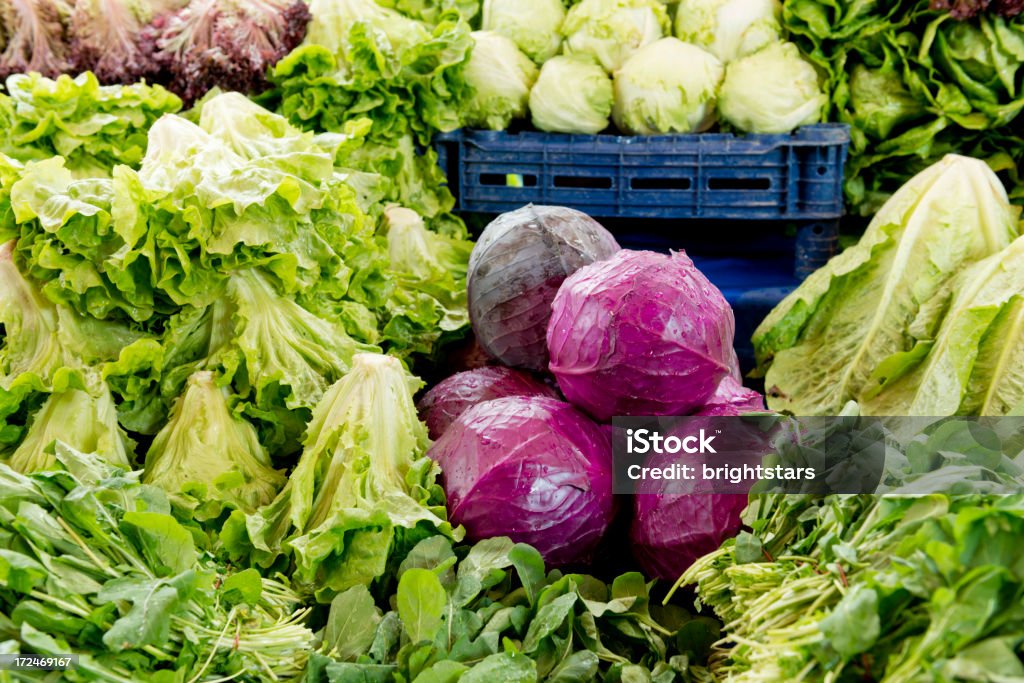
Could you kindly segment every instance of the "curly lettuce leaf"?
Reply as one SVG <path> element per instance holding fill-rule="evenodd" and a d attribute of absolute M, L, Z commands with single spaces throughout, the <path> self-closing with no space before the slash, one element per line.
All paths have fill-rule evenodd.
<path fill-rule="evenodd" d="M 361 344 L 350 338 L 341 326 L 315 316 L 291 299 L 279 295 L 266 277 L 257 271 L 240 271 L 231 276 L 228 288 L 228 295 L 233 306 L 234 335 L 228 351 L 222 352 L 222 357 L 237 348 L 245 364 L 237 363 L 236 367 L 244 368 L 246 384 L 252 388 L 257 404 L 263 403 L 264 391 L 282 392 L 287 408 L 311 408 L 317 404 L 329 386 L 350 370 L 353 354 L 374 350 L 370 346 Z"/>
<path fill-rule="evenodd" d="M 217 385 L 214 374 L 208 371 L 200 371 L 190 377 L 184 392 L 175 405 L 168 422 L 156 435 L 147 453 L 143 482 L 156 485 L 186 501 L 186 506 L 194 509 L 198 519 L 218 518 L 225 507 L 250 512 L 271 501 L 285 481 L 285 477 L 271 467 L 268 454 L 260 444 L 254 427 L 229 411 L 226 390 Z"/>
<path fill-rule="evenodd" d="M 348 119 L 366 117 L 373 121 L 372 139 L 385 142 L 411 132 L 425 145 L 433 132 L 454 130 L 460 123 L 458 103 L 467 93 L 460 73 L 472 45 L 469 28 L 455 13 L 450 14 L 433 29 L 365 0 L 386 15 L 377 23 L 374 15 L 356 18 L 336 37 L 337 27 L 326 31 L 313 31 L 314 27 L 322 25 L 314 7 L 314 19 L 305 43 L 278 62 L 271 75 L 284 114 L 302 126 L 338 131 Z"/>
<path fill-rule="evenodd" d="M 316 407 L 306 433 L 303 453 L 284 490 L 272 504 L 252 516 L 233 515 L 223 535 L 234 552 L 252 551 L 256 559 L 265 564 L 273 563 L 281 553 L 293 552 L 297 579 L 313 588 L 318 600 L 329 601 L 335 594 L 357 584 L 368 585 L 384 574 L 390 554 L 427 533 L 439 533 L 459 539 L 462 533 L 447 522 L 440 488 L 435 482 L 439 468 L 424 455 L 429 442 L 425 426 L 419 421 L 412 397 L 422 383 L 407 372 L 399 360 L 386 355 L 359 354 L 354 357 L 352 371 L 332 386 Z"/>
<path fill-rule="evenodd" d="M 137 167 L 146 153 L 148 129 L 164 114 L 177 112 L 182 104 L 179 98 L 160 86 L 141 83 L 129 85 L 102 86 L 93 73 L 85 72 L 74 78 L 63 74 L 52 80 L 37 73 L 11 75 L 5 83 L 6 90 L 11 99 L 12 115 L 7 139 L 0 150 L 21 160 L 41 160 L 57 154 L 66 158 L 66 166 L 77 176 L 109 176 L 114 166 L 121 164 Z"/>
<path fill-rule="evenodd" d="M 387 349 L 399 354 L 412 352 L 430 354 L 443 337 L 453 337 L 468 328 L 469 322 L 466 294 L 466 276 L 472 243 L 431 232 L 415 212 L 401 207 L 391 207 L 385 211 L 390 267 L 398 285 L 388 304 L 389 318 L 383 328 L 382 342 Z"/>

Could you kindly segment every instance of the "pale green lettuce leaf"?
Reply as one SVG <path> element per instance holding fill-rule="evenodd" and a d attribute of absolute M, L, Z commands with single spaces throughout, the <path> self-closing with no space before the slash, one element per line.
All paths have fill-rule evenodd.
<path fill-rule="evenodd" d="M 904 185 L 875 217 L 858 244 L 842 252 L 804 282 L 771 312 L 754 333 L 753 340 L 758 363 L 765 376 L 769 407 L 802 415 L 835 414 L 846 401 L 861 397 L 878 365 L 894 354 L 911 351 L 916 341 L 909 328 L 935 329 L 943 308 L 933 301 L 960 269 L 1005 247 L 1016 235 L 1016 216 L 997 177 L 981 161 L 950 155 Z"/>
<path fill-rule="evenodd" d="M 230 413 L 226 389 L 217 385 L 213 373 L 201 370 L 190 377 L 184 392 L 177 402 L 166 425 L 157 433 L 146 455 L 143 482 L 157 485 L 166 491 L 184 498 L 190 508 L 198 505 L 197 514 L 204 518 L 215 518 L 220 515 L 223 505 L 249 512 L 271 501 L 285 481 L 285 477 L 271 467 L 268 454 L 260 444 L 254 426 Z"/>
<path fill-rule="evenodd" d="M 27 473 L 53 469 L 57 463 L 51 445 L 58 440 L 79 451 L 96 454 L 112 466 L 131 470 L 131 452 L 133 445 L 118 425 L 117 414 L 111 394 L 104 383 L 94 376 L 61 369 L 54 378 L 52 392 L 32 418 L 24 439 L 6 462 L 14 470 Z"/>
<path fill-rule="evenodd" d="M 1019 354 L 1019 336 L 1021 321 L 1020 299 L 1024 289 L 1024 239 L 1018 238 L 1006 248 L 971 266 L 950 283 L 954 294 L 939 329 L 927 342 L 928 353 L 909 369 L 901 369 L 899 378 L 894 381 L 876 372 L 872 384 L 883 388 L 869 400 L 861 400 L 862 413 L 870 415 L 947 416 L 957 414 L 1004 414 L 1024 397 L 1019 393 L 1022 384 L 1021 367 L 1012 362 Z"/>
<path fill-rule="evenodd" d="M 460 539 L 462 530 L 453 530 L 446 520 L 442 495 L 435 481 L 439 468 L 424 455 L 430 440 L 417 415 L 412 396 L 422 384 L 394 357 L 372 354 L 355 355 L 352 370 L 330 388 L 314 411 L 305 436 L 303 453 L 284 490 L 270 506 L 246 518 L 234 516 L 225 530 L 230 547 L 239 548 L 238 539 L 247 535 L 256 557 L 271 563 L 280 552 L 294 551 L 297 580 L 314 588 L 318 600 L 329 601 L 335 594 L 354 585 L 370 583 L 384 573 L 391 554 L 421 535 L 439 533 Z"/>

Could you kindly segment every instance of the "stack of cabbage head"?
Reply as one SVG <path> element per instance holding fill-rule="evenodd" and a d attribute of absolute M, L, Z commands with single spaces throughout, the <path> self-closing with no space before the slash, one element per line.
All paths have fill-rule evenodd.
<path fill-rule="evenodd" d="M 703 132 L 720 120 L 742 133 L 786 133 L 802 125 L 818 122 L 827 100 L 814 67 L 801 56 L 795 44 L 785 42 L 779 0 L 679 0 L 674 26 L 660 0 L 582 0 L 565 13 L 560 0 L 486 0 L 483 7 L 483 29 L 473 34 L 478 43 L 464 73 L 475 94 L 464 114 L 463 125 L 500 129 L 529 112 L 533 125 L 541 131 L 577 134 L 597 134 L 613 124 L 623 134 L 648 135 Z M 538 75 L 529 62 L 542 66 Z"/>

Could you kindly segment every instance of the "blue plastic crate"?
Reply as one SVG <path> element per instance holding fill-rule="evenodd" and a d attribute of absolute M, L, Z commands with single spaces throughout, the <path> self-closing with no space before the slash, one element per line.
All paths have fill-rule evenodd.
<path fill-rule="evenodd" d="M 573 135 L 527 132 L 463 130 L 435 136 L 435 144 L 460 212 L 503 213 L 530 203 L 570 206 L 598 218 L 721 219 L 815 221 L 839 219 L 843 212 L 842 182 L 849 138 L 847 125 L 821 124 L 803 127 L 791 134 L 765 135 L 700 134 L 655 136 Z"/>

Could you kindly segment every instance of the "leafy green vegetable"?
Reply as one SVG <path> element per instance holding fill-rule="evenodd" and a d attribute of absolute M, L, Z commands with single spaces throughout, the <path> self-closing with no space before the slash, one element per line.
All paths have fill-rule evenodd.
<path fill-rule="evenodd" d="M 313 17 L 303 44 L 280 61 L 273 70 L 270 80 L 281 88 L 281 111 L 291 119 L 311 123 L 321 130 L 336 130 L 349 118 L 366 116 L 373 121 L 373 139 L 389 142 L 411 131 L 425 144 L 433 131 L 455 129 L 459 124 L 457 102 L 465 87 L 461 79 L 461 67 L 472 45 L 468 27 L 457 12 L 444 12 L 433 27 L 368 0 L 317 0 L 309 5 Z"/>
<path fill-rule="evenodd" d="M 927 348 L 927 355 L 922 358 L 917 354 L 903 354 L 880 367 L 893 377 L 893 381 L 876 371 L 873 384 L 879 386 L 878 394 L 862 406 L 866 414 L 935 416 L 960 414 L 1005 415 L 1024 399 L 1019 367 L 1014 361 L 1017 355 L 1021 312 L 1021 270 L 1024 265 L 1024 240 L 1018 238 L 1004 249 L 965 270 L 950 284 L 953 294 L 940 328 L 933 334 L 914 343 Z"/>
<path fill-rule="evenodd" d="M 339 156 L 339 166 L 384 176 L 384 199 L 417 211 L 434 229 L 464 237 L 466 227 L 449 213 L 455 203 L 429 142 L 435 132 L 452 130 L 460 126 L 462 105 L 472 93 L 462 73 L 473 44 L 468 25 L 457 9 L 447 8 L 428 21 L 420 21 L 369 0 L 319 0 L 309 6 L 313 17 L 305 41 L 277 64 L 269 77 L 274 86 L 264 99 L 295 124 L 311 130 L 341 132 L 356 122 L 366 123 L 366 143 Z M 430 3 L 435 12 L 440 5 Z M 416 145 L 428 147 L 420 152 Z"/>
<path fill-rule="evenodd" d="M 851 124 L 851 148 L 847 169 L 846 198 L 856 212 L 870 216 L 904 182 L 949 152 L 984 158 L 994 170 L 1006 171 L 1012 185 L 1019 183 L 1015 170 L 1024 154 L 1024 139 L 1013 124 L 1024 107 L 1024 93 L 1019 86 L 1024 44 L 1024 23 L 986 14 L 971 22 L 955 22 L 948 13 L 930 10 L 928 3 L 906 0 L 882 3 L 846 3 L 833 0 L 785 0 L 782 23 L 803 51 L 828 77 L 826 90 L 831 104 L 827 119 Z"/>
<path fill-rule="evenodd" d="M 313 655 L 306 679 L 312 683 L 323 681 L 405 680 L 426 682 L 471 681 L 558 681 L 563 683 L 602 680 L 711 681 L 709 671 L 698 663 L 707 653 L 698 654 L 699 642 L 717 638 L 717 627 L 711 619 L 695 619 L 675 605 L 653 617 L 648 586 L 638 574 L 624 574 L 607 585 L 593 576 L 547 572 L 536 550 L 503 538 L 490 538 L 466 549 L 451 547 L 450 541 L 436 536 L 420 541 L 409 554 L 417 563 L 401 572 L 391 611 L 379 618 L 365 588 L 353 588 L 339 595 L 331 606 L 321 654 Z M 336 639 L 341 622 L 349 639 L 339 652 Z M 350 616 L 350 611 L 360 613 L 362 620 Z"/>
<path fill-rule="evenodd" d="M 33 416 L 23 439 L 7 460 L 8 466 L 18 471 L 29 473 L 50 469 L 56 464 L 52 444 L 58 440 L 77 450 L 96 454 L 114 466 L 129 470 L 133 445 L 118 425 L 116 410 L 110 393 L 105 384 L 75 372 L 62 369 L 55 375 L 51 393 Z"/>
<path fill-rule="evenodd" d="M 920 680 L 999 680 L 999 670 L 1013 677 L 1018 674 L 1024 621 L 1018 606 L 1024 593 L 1024 568 L 1012 540 L 1024 527 L 1024 508 L 1017 481 L 1004 496 L 979 495 L 804 496 L 756 496 L 745 514 L 765 552 L 753 562 L 740 560 L 734 540 L 695 563 L 680 580 L 682 584 L 696 584 L 699 600 L 712 607 L 728 626 L 716 660 L 715 675 L 721 680 L 788 681 L 798 674 L 810 678 L 833 676 L 838 680 L 870 679 L 898 683 Z M 986 490 L 985 476 L 973 482 L 979 492 Z M 1000 659 L 985 662 L 986 654 Z"/>
<path fill-rule="evenodd" d="M 583 0 L 569 9 L 561 28 L 565 41 L 563 47 L 565 55 L 588 55 L 594 58 L 610 73 L 614 74 L 634 52 L 645 46 L 671 34 L 671 22 L 663 4 L 654 0 Z"/>
<path fill-rule="evenodd" d="M 542 66 L 537 80 L 530 92 L 529 105 L 533 125 L 540 130 L 551 132 L 586 134 L 596 134 L 608 127 L 613 105 L 613 92 L 612 79 L 594 59 L 583 56 L 569 56 L 563 55 L 554 57 Z"/>
<path fill-rule="evenodd" d="M 795 44 L 779 42 L 767 46 L 749 55 L 739 58 L 727 65 L 719 94 L 719 113 L 724 120 L 744 132 L 764 134 L 788 133 L 800 126 L 819 122 L 826 99 L 820 88 L 818 75 L 813 66 L 802 58 Z"/>
<path fill-rule="evenodd" d="M 63 674 L 72 683 L 100 680 L 116 682 L 233 676 L 244 670 L 251 681 L 272 681 L 301 674 L 313 645 L 313 633 L 302 624 L 309 612 L 299 607 L 299 598 L 284 582 L 260 577 L 250 569 L 236 572 L 221 565 L 195 539 L 206 537 L 170 516 L 170 505 L 160 489 L 138 483 L 139 475 L 110 467 L 95 455 L 76 451 L 58 442 L 54 454 L 61 465 L 54 471 L 24 477 L 0 463 L 0 534 L 5 541 L 0 561 L 0 624 L 8 651 L 55 655 L 76 652 L 80 657 L 78 665 Z"/>
<path fill-rule="evenodd" d="M 471 242 L 435 233 L 426 229 L 422 218 L 413 211 L 399 207 L 385 209 L 389 265 L 397 287 L 387 303 L 388 320 L 382 331 L 382 344 L 388 349 L 405 349 L 428 354 L 446 338 L 453 338 L 469 325 L 466 284 L 469 257 L 473 247 Z"/>
<path fill-rule="evenodd" d="M 492 31 L 511 39 L 522 52 L 537 64 L 542 65 L 557 55 L 561 49 L 562 39 L 560 31 L 566 12 L 561 0 L 484 0 L 483 4 L 481 28 L 485 31 Z"/>
<path fill-rule="evenodd" d="M 146 455 L 144 482 L 159 486 L 169 493 L 186 495 L 205 506 L 196 517 L 218 517 L 222 504 L 249 512 L 271 501 L 285 481 L 285 477 L 271 468 L 266 450 L 260 445 L 256 431 L 250 424 L 233 416 L 229 410 L 224 389 L 218 386 L 212 373 L 203 371 L 192 375 L 184 392 L 172 411 L 168 422 L 155 437 Z"/>
<path fill-rule="evenodd" d="M 716 120 L 715 102 L 723 77 L 723 66 L 716 57 L 698 47 L 670 37 L 657 40 L 638 49 L 614 72 L 614 100 L 612 117 L 619 129 L 631 135 L 651 135 L 663 133 L 688 133 L 706 131 Z M 689 65 L 685 70 L 674 69 L 671 65 L 681 63 Z"/>
<path fill-rule="evenodd" d="M 811 276 L 771 312 L 754 333 L 753 341 L 760 369 L 765 372 L 769 408 L 801 415 L 836 414 L 848 400 L 870 400 L 877 392 L 877 387 L 896 380 L 929 347 L 915 344 L 915 338 L 927 345 L 941 322 L 951 292 L 949 281 L 964 267 L 1004 248 L 1016 235 L 1016 216 L 998 179 L 982 161 L 951 155 L 914 178 L 896 193 L 877 214 L 857 245 L 847 249 Z"/>
<path fill-rule="evenodd" d="M 675 14 L 675 34 L 680 40 L 700 46 L 713 54 L 724 64 L 753 53 L 782 39 L 781 6 L 776 0 L 682 0 Z"/>
<path fill-rule="evenodd" d="M 94 74 L 87 72 L 73 78 L 64 74 L 52 80 L 36 73 L 11 75 L 5 85 L 10 101 L 10 121 L 0 151 L 22 161 L 41 160 L 56 155 L 65 157 L 67 167 L 77 176 L 109 176 L 116 165 L 121 164 L 138 167 L 146 151 L 148 129 L 164 114 L 177 112 L 181 107 L 181 99 L 159 86 L 141 83 L 121 86 L 101 86 Z"/>
<path fill-rule="evenodd" d="M 491 31 L 476 31 L 471 34 L 475 44 L 465 65 L 464 76 L 472 91 L 463 111 L 463 126 L 496 130 L 507 129 L 512 120 L 525 117 L 529 92 L 537 78 L 538 72 L 537 68 L 512 40 L 499 33 Z"/>
<path fill-rule="evenodd" d="M 307 429 L 302 454 L 283 491 L 272 504 L 250 516 L 234 513 L 223 536 L 233 553 L 245 553 L 250 542 L 256 559 L 267 566 L 276 561 L 280 552 L 293 551 L 296 569 L 295 579 L 311 588 L 319 600 L 329 602 L 336 594 L 358 584 L 367 585 L 385 574 L 390 556 L 403 556 L 422 537 L 437 533 L 459 538 L 462 530 L 453 530 L 447 521 L 440 487 L 434 483 L 438 466 L 424 456 L 428 442 L 426 427 L 419 421 L 412 397 L 421 382 L 407 373 L 399 360 L 386 355 L 356 354 L 351 371 L 329 389 L 315 409 Z"/>

